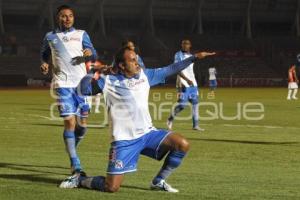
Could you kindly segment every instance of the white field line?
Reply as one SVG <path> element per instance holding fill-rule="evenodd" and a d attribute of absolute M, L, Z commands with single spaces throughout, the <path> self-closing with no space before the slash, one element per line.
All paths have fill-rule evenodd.
<path fill-rule="evenodd" d="M 200 123 L 201 127 L 202 125 L 205 126 L 217 126 L 219 125 L 227 127 L 235 127 L 252 128 L 259 128 L 276 129 L 300 129 L 300 127 L 281 126 L 264 125 L 260 125 L 244 124 L 210 124 Z M 174 125 L 182 125 L 187 123 L 174 123 Z"/>

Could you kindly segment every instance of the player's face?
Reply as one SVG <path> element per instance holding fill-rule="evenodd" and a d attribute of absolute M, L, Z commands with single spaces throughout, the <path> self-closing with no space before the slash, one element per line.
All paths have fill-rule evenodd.
<path fill-rule="evenodd" d="M 61 10 L 58 15 L 58 23 L 61 28 L 68 29 L 72 27 L 74 23 L 74 15 L 72 11 L 73 10 L 67 9 L 63 9 L 65 10 Z"/>
<path fill-rule="evenodd" d="M 140 73 L 141 69 L 141 68 L 138 63 L 137 58 L 137 57 L 136 53 L 132 50 L 126 50 L 124 54 L 125 63 L 121 66 L 122 71 L 129 77 L 131 77 L 135 75 Z"/>
<path fill-rule="evenodd" d="M 186 52 L 190 52 L 191 46 L 191 42 L 188 40 L 184 40 L 183 42 L 182 40 L 181 46 L 182 50 Z"/>
<path fill-rule="evenodd" d="M 133 42 L 128 42 L 127 45 L 127 47 L 131 49 L 133 52 L 135 50 L 135 46 Z"/>

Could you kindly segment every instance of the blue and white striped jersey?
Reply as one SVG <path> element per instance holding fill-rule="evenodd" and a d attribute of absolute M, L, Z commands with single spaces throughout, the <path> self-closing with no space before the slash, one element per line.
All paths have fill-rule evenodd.
<path fill-rule="evenodd" d="M 196 81 L 194 72 L 193 68 L 194 64 L 193 63 L 188 66 L 188 67 L 181 71 L 187 78 L 193 82 L 193 86 L 197 86 L 197 81 Z M 174 61 L 175 63 L 183 60 L 192 56 L 192 54 L 180 51 L 178 51 L 175 55 Z M 190 86 L 187 82 L 187 81 L 182 78 L 178 75 L 176 85 L 178 87 L 182 87 L 182 86 L 186 87 L 190 87 Z"/>
<path fill-rule="evenodd" d="M 93 54 L 92 59 L 96 60 L 96 51 L 93 46 L 88 35 L 85 31 L 72 28 L 67 31 L 62 31 L 58 30 L 50 32 L 48 32 L 44 38 L 41 50 L 41 61 L 48 63 L 51 55 L 52 59 L 53 69 L 53 78 L 52 82 L 55 88 L 59 88 L 64 87 L 68 88 L 72 87 L 76 87 L 80 81 L 86 74 L 85 62 L 77 63 L 75 58 L 83 57 L 83 49 L 88 48 L 92 50 Z"/>
<path fill-rule="evenodd" d="M 124 140 L 132 140 L 140 137 L 148 133 L 154 129 L 148 107 L 149 106 L 148 101 L 150 87 L 164 82 L 166 78 L 179 72 L 195 61 L 196 57 L 193 56 L 180 62 L 169 65 L 165 67 L 153 69 L 148 68 L 142 69 L 139 74 L 131 78 L 127 78 L 121 73 L 114 75 L 103 75 L 99 80 L 95 81 L 91 85 L 92 75 L 83 77 L 79 89 L 83 95 L 91 95 L 101 91 L 103 94 L 107 109 L 109 113 L 112 130 L 113 141 Z"/>

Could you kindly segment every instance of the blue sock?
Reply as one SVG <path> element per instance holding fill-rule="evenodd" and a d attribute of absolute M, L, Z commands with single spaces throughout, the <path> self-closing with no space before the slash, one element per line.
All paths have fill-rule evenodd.
<path fill-rule="evenodd" d="M 169 121 L 173 121 L 175 116 L 184 109 L 184 105 L 180 104 L 178 104 L 175 108 L 174 110 L 168 119 Z"/>
<path fill-rule="evenodd" d="M 71 163 L 72 168 L 76 171 L 80 171 L 82 169 L 81 166 L 80 161 L 77 155 L 75 144 L 75 136 L 74 131 L 64 130 L 64 131 L 63 135 L 66 148 L 66 150 L 69 155 L 69 156 Z"/>
<path fill-rule="evenodd" d="M 198 111 L 197 107 L 198 109 L 198 104 L 193 104 L 192 107 L 192 116 L 193 124 L 193 128 L 198 126 L 199 124 L 199 116 Z"/>
<path fill-rule="evenodd" d="M 95 177 L 80 177 L 79 182 L 81 187 L 87 188 L 90 189 L 98 190 L 103 192 L 105 189 L 105 177 L 101 176 L 97 176 Z"/>
<path fill-rule="evenodd" d="M 153 184 L 157 184 L 159 181 L 163 179 L 163 180 L 167 179 L 170 175 L 181 163 L 186 154 L 185 152 L 181 151 L 171 151 L 166 158 L 163 166 L 157 175 L 153 180 Z"/>
<path fill-rule="evenodd" d="M 75 147 L 77 147 L 79 143 L 84 137 L 85 133 L 86 133 L 87 129 L 86 127 L 83 127 L 79 125 L 76 125 L 75 132 Z"/>

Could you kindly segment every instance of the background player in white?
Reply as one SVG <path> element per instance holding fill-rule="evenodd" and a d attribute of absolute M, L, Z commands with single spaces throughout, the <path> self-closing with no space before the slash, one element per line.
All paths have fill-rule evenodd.
<path fill-rule="evenodd" d="M 198 103 L 198 98 L 199 96 L 197 83 L 194 72 L 193 68 L 194 64 L 192 62 L 188 67 L 180 72 L 177 77 L 178 83 L 181 87 L 182 88 L 178 88 L 181 90 L 179 95 L 178 104 L 174 109 L 168 119 L 167 124 L 169 130 L 171 130 L 173 125 L 173 121 L 176 115 L 184 109 L 187 105 L 188 101 L 192 104 L 192 113 L 193 129 L 196 130 L 203 131 L 205 130 L 199 127 Z M 181 43 L 181 50 L 176 53 L 175 56 L 174 63 L 181 61 L 192 56 L 191 51 L 191 45 L 192 47 L 190 40 L 186 39 L 184 39 Z"/>
<path fill-rule="evenodd" d="M 299 81 L 297 77 L 296 71 L 296 67 L 297 66 L 293 65 L 289 68 L 288 73 L 288 93 L 287 100 L 291 100 L 292 99 L 297 100 L 298 98 L 296 97 L 298 90 L 298 85 Z"/>
<path fill-rule="evenodd" d="M 71 7 L 64 5 L 58 8 L 56 16 L 58 25 L 57 29 L 46 34 L 41 49 L 41 69 L 43 74 L 47 74 L 49 70 L 50 57 L 52 57 L 53 73 L 52 85 L 56 92 L 60 116 L 64 118 L 64 129 L 63 136 L 71 164 L 71 173 L 81 173 L 82 169 L 79 158 L 76 151 L 76 147 L 86 132 L 86 118 L 88 114 L 89 108 L 85 97 L 77 95 L 75 88 L 86 74 L 86 68 L 84 62 L 85 58 L 96 59 L 96 52 L 87 33 L 82 30 L 78 30 L 73 27 L 74 21 L 74 12 Z M 80 116 L 78 119 L 74 116 Z"/>
<path fill-rule="evenodd" d="M 209 95 L 213 97 L 215 96 L 215 90 L 217 86 L 217 80 L 216 75 L 217 73 L 215 67 L 211 67 L 208 69 L 209 77 L 209 81 L 210 93 Z"/>
<path fill-rule="evenodd" d="M 98 80 L 93 79 L 93 75 L 85 76 L 82 80 L 80 86 L 81 93 L 90 95 L 101 92 L 103 93 L 106 104 L 112 123 L 112 140 L 107 171 L 107 176 L 87 177 L 80 175 L 75 175 L 68 178 L 61 183 L 60 188 L 66 188 L 83 187 L 108 192 L 117 192 L 121 185 L 125 173 L 136 171 L 138 159 L 141 154 L 160 161 L 167 153 L 163 166 L 155 178 L 151 181 L 151 189 L 156 190 L 161 190 L 169 192 L 178 192 L 178 190 L 172 187 L 165 181 L 170 174 L 179 166 L 189 149 L 189 145 L 186 139 L 180 135 L 166 130 L 159 130 L 153 127 L 148 105 L 149 92 L 150 87 L 164 82 L 166 78 L 181 71 L 192 63 L 198 58 L 203 58 L 210 55 L 214 55 L 214 53 L 201 52 L 191 56 L 183 61 L 175 63 L 166 67 L 153 69 L 143 68 L 139 65 L 135 52 L 126 46 L 116 54 L 115 63 L 118 68 L 117 74 L 104 75 Z"/>

